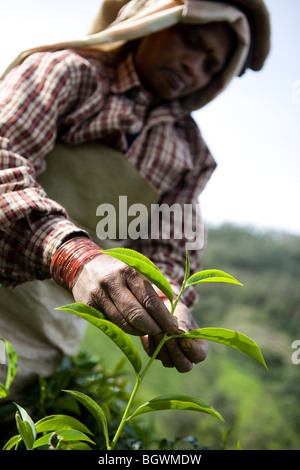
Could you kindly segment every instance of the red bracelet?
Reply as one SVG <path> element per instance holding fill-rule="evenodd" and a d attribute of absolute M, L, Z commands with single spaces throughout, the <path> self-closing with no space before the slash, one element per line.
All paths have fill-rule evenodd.
<path fill-rule="evenodd" d="M 79 269 L 87 259 L 93 258 L 101 253 L 101 248 L 89 239 L 84 237 L 76 237 L 66 242 L 58 249 L 53 258 L 51 263 L 50 270 L 51 277 L 59 284 L 66 288 L 67 290 L 71 291 L 73 287 L 76 275 L 79 271 Z"/>
<path fill-rule="evenodd" d="M 169 299 L 167 297 L 163 292 L 158 289 L 159 290 L 156 290 L 157 295 L 163 300 Z"/>
<path fill-rule="evenodd" d="M 163 301 L 165 300 L 169 300 L 167 296 L 159 289 L 155 286 L 154 289 L 157 294 Z M 177 296 L 178 295 L 174 294 L 174 300 L 176 300 Z"/>

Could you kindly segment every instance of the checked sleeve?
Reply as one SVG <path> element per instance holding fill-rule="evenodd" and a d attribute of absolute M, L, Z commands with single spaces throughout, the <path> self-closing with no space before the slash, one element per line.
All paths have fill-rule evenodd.
<path fill-rule="evenodd" d="M 75 106 L 81 79 L 79 69 L 74 67 L 67 54 L 65 61 L 62 53 L 58 61 L 57 56 L 35 54 L 14 70 L 0 83 L 0 282 L 6 286 L 13 286 L 25 281 L 50 277 L 49 267 L 54 253 L 63 242 L 72 236 L 83 233 L 67 219 L 67 215 L 63 207 L 48 198 L 46 194 L 36 181 L 36 176 L 46 168 L 45 157 L 53 147 L 57 137 L 58 122 L 62 122 L 69 109 Z"/>

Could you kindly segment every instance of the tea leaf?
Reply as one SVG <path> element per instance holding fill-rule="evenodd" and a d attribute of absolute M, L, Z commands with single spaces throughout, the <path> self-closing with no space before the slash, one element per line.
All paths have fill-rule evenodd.
<path fill-rule="evenodd" d="M 138 252 L 134 250 L 125 248 L 111 248 L 113 249 L 104 250 L 103 253 L 105 253 L 120 260 L 129 265 L 138 271 L 159 288 L 167 297 L 172 304 L 174 296 L 171 285 L 169 283 L 157 266 L 150 260 L 146 257 Z"/>
<path fill-rule="evenodd" d="M 133 413 L 128 419 L 129 420 L 134 417 L 143 414 L 154 411 L 171 410 L 188 410 L 206 413 L 210 414 L 214 416 L 223 421 L 224 421 L 223 417 L 212 407 L 209 404 L 202 400 L 197 398 L 181 395 L 168 395 L 155 398 L 147 402 L 136 409 Z"/>
<path fill-rule="evenodd" d="M 107 444 L 109 443 L 108 430 L 108 426 L 106 417 L 102 409 L 93 399 L 86 395 L 82 393 L 77 391 L 65 390 L 66 394 L 67 393 L 77 400 L 88 409 L 89 412 L 93 415 L 96 420 L 100 425 L 102 427 L 105 439 Z"/>
<path fill-rule="evenodd" d="M 5 398 L 8 396 L 9 396 L 10 392 L 9 391 L 4 385 L 0 383 L 0 399 Z"/>
<path fill-rule="evenodd" d="M 8 364 L 8 368 L 6 382 L 5 386 L 9 389 L 14 379 L 17 372 L 17 355 L 14 348 L 10 342 L 6 340 L 4 340 Z"/>
<path fill-rule="evenodd" d="M 82 303 L 74 303 L 61 307 L 55 308 L 55 310 L 63 310 L 80 316 L 82 313 L 87 314 L 93 317 L 102 319 L 106 319 L 106 316 L 98 310 L 92 307 Z"/>
<path fill-rule="evenodd" d="M 186 285 L 186 286 L 190 286 L 196 284 L 206 282 L 218 282 L 235 284 L 239 285 L 243 285 L 236 279 L 232 276 L 220 270 L 215 269 L 211 269 L 209 270 L 204 270 L 194 274 L 187 280 Z"/>
<path fill-rule="evenodd" d="M 68 429 L 62 429 L 54 433 L 57 435 L 58 439 L 61 438 L 65 440 L 66 441 L 86 441 L 95 444 L 90 438 L 80 431 Z M 35 441 L 34 445 L 33 446 L 34 449 L 41 446 L 48 445 L 51 437 L 54 435 L 51 431 L 50 433 L 46 434 Z"/>
<path fill-rule="evenodd" d="M 58 431 L 62 429 L 71 429 L 83 432 L 83 433 L 92 434 L 86 426 L 77 419 L 73 417 L 65 415 L 51 415 L 43 418 L 36 423 L 36 427 L 37 433 L 43 432 Z"/>
<path fill-rule="evenodd" d="M 241 333 L 229 329 L 219 328 L 202 328 L 185 333 L 181 335 L 173 335 L 172 337 L 180 338 L 181 337 L 204 339 L 220 343 L 229 346 L 238 350 L 257 360 L 259 362 L 267 369 L 265 361 L 258 345 L 252 340 L 245 335 Z"/>
<path fill-rule="evenodd" d="M 28 414 L 24 408 L 15 403 L 19 411 L 17 412 L 15 417 L 18 430 L 24 442 L 27 449 L 30 450 L 33 448 L 33 445 L 37 435 L 36 427 L 31 418 Z"/>
<path fill-rule="evenodd" d="M 8 440 L 5 445 L 4 444 L 3 450 L 10 450 L 14 447 L 16 451 L 18 447 L 18 446 L 22 440 L 22 439 L 19 433 L 18 435 L 15 435 Z"/>
<path fill-rule="evenodd" d="M 186 261 L 185 274 L 183 283 L 185 284 L 189 276 L 190 272 L 190 267 L 189 260 L 188 251 L 186 251 Z"/>
<path fill-rule="evenodd" d="M 28 422 L 24 422 L 20 416 L 21 415 L 17 412 L 15 417 L 17 426 L 19 433 L 23 440 L 27 450 L 32 450 L 34 442 L 34 439 L 32 431 Z"/>
<path fill-rule="evenodd" d="M 9 389 L 14 379 L 17 372 L 17 355 L 14 348 L 10 342 L 1 337 L 0 336 L 0 340 L 4 343 L 6 354 L 8 366 L 5 386 L 4 386 L 0 384 L 0 398 L 3 398 L 9 395 Z"/>
<path fill-rule="evenodd" d="M 66 306 L 57 308 L 59 310 L 67 311 L 76 315 L 84 319 L 95 326 L 112 340 L 122 351 L 128 359 L 137 373 L 141 370 L 142 362 L 138 351 L 130 337 L 117 326 L 109 321 L 102 318 L 103 314 L 94 309 L 83 304 L 71 304 Z"/>

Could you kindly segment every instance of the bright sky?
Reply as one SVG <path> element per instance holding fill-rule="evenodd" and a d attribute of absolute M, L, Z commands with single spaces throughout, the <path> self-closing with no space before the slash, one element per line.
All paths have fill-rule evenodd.
<path fill-rule="evenodd" d="M 273 33 L 271 53 L 264 69 L 261 73 L 247 72 L 245 76 L 235 80 L 223 94 L 208 106 L 194 114 L 206 141 L 218 163 L 218 167 L 201 197 L 202 211 L 207 222 L 215 224 L 227 222 L 253 226 L 257 228 L 277 229 L 300 234 L 299 204 L 300 200 L 300 56 L 300 33 L 298 25 L 300 14 L 300 0 L 266 0 L 271 16 Z M 51 0 L 10 0 L 5 3 L 1 0 L 0 37 L 1 42 L 0 71 L 4 70 L 7 65 L 21 50 L 34 46 L 66 39 L 72 39 L 85 34 L 102 0 Z"/>

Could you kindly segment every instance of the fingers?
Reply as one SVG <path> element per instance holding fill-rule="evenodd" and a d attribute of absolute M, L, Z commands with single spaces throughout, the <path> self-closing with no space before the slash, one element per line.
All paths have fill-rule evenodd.
<path fill-rule="evenodd" d="M 163 332 L 174 333 L 178 328 L 177 319 L 172 316 L 162 301 L 155 292 L 149 281 L 145 279 L 142 275 L 132 268 L 126 267 L 123 271 L 119 281 L 111 280 L 103 285 L 104 290 L 124 319 L 120 327 L 128 332 L 134 330 L 136 332 L 131 334 L 145 335 L 146 334 L 154 336 Z"/>
<path fill-rule="evenodd" d="M 189 360 L 195 364 L 202 362 L 206 357 L 208 348 L 207 341 L 200 339 L 183 338 L 179 340 L 181 349 Z M 183 332 L 187 332 L 199 328 L 193 317 L 188 310 L 186 310 L 184 305 L 178 303 L 178 308 L 175 313 L 177 317 L 179 326 L 179 330 Z"/>
<path fill-rule="evenodd" d="M 149 281 L 134 269 L 115 259 L 102 253 L 100 256 L 96 257 L 85 265 L 79 275 L 73 287 L 73 294 L 76 301 L 85 303 L 94 307 L 106 315 L 108 319 L 118 326 L 124 331 L 130 334 L 137 335 L 150 335 L 155 336 L 163 332 L 174 333 L 178 328 L 177 319 L 171 315 L 161 299 L 157 295 Z"/>
<path fill-rule="evenodd" d="M 177 370 L 179 372 L 183 373 L 188 372 L 192 369 L 194 364 L 193 363 L 185 353 L 183 349 L 181 348 L 180 341 L 176 339 L 169 339 L 165 344 L 167 350 L 169 355 L 172 360 L 173 365 Z"/>
<path fill-rule="evenodd" d="M 203 361 L 206 357 L 207 353 L 207 341 L 200 339 L 195 339 L 187 338 L 179 339 L 173 338 L 166 341 L 163 347 L 157 357 L 162 362 L 165 367 L 175 367 L 178 371 L 183 373 L 190 371 L 193 367 L 193 365 Z M 198 327 L 189 310 L 185 305 L 178 303 L 175 313 L 178 319 L 178 324 L 179 326 L 176 334 L 183 333 L 198 328 Z M 147 336 L 142 338 L 142 343 L 148 355 L 152 356 L 158 345 L 162 335 L 155 337 L 151 337 Z"/>
<path fill-rule="evenodd" d="M 108 319 L 114 323 L 127 333 L 135 335 L 146 335 L 144 334 L 158 335 L 162 331 L 160 327 L 147 311 L 143 307 L 124 283 L 114 284 L 109 283 L 109 285 L 102 286 L 104 293 L 96 292 L 93 293 L 93 304 L 96 305 L 99 310 L 104 311 Z"/>
<path fill-rule="evenodd" d="M 108 295 L 104 295 L 98 294 L 93 293 L 92 299 L 89 304 L 103 313 L 104 313 L 108 320 L 109 320 L 120 328 L 127 333 L 131 334 L 136 336 L 141 334 L 141 331 L 126 321 L 124 316 L 118 309 L 115 304 Z"/>
<path fill-rule="evenodd" d="M 149 336 L 145 336 L 141 337 L 141 341 L 144 348 L 147 353 L 150 357 L 152 357 L 162 337 L 162 335 L 158 335 L 160 336 L 153 337 Z M 170 367 L 168 368 L 174 367 L 174 365 L 171 357 L 168 352 L 167 348 L 163 347 L 160 351 L 156 359 L 159 359 L 165 367 Z"/>
<path fill-rule="evenodd" d="M 207 352 L 207 345 L 206 341 L 189 339 L 187 340 L 169 339 L 164 345 L 157 357 L 165 367 L 172 367 L 177 369 L 177 371 L 182 373 L 189 372 L 195 364 L 202 362 L 206 358 Z M 161 335 L 157 337 L 153 337 L 145 336 L 141 338 L 143 346 L 148 355 L 151 357 L 155 351 L 161 338 Z M 182 344 L 183 341 L 187 341 L 187 344 Z"/>
<path fill-rule="evenodd" d="M 185 355 L 193 364 L 197 364 L 204 361 L 206 359 L 208 348 L 207 341 L 200 339 L 191 339 L 185 338 L 180 340 L 179 339 L 180 345 L 180 347 Z"/>
<path fill-rule="evenodd" d="M 192 330 L 197 326 L 187 307 L 180 302 L 177 304 L 175 315 L 171 315 L 167 307 L 157 294 L 148 280 L 135 270 L 118 260 L 114 259 L 107 255 L 101 254 L 86 264 L 81 271 L 73 287 L 73 294 L 76 301 L 85 303 L 96 308 L 105 314 L 107 318 L 127 333 L 144 337 L 142 341 L 149 355 L 153 355 L 163 333 L 171 335 Z M 205 341 L 193 339 L 173 339 L 167 341 L 159 353 L 158 357 L 166 367 L 174 367 L 180 372 L 186 372 L 192 369 L 194 363 L 200 362 L 206 357 L 207 346 Z"/>
<path fill-rule="evenodd" d="M 157 294 L 151 284 L 141 275 L 136 271 L 131 268 L 127 270 L 126 279 L 127 285 L 138 301 L 144 308 L 160 328 L 161 332 L 165 332 L 169 334 L 174 334 L 178 329 L 178 324 L 177 320 L 169 311 L 164 303 Z"/>

